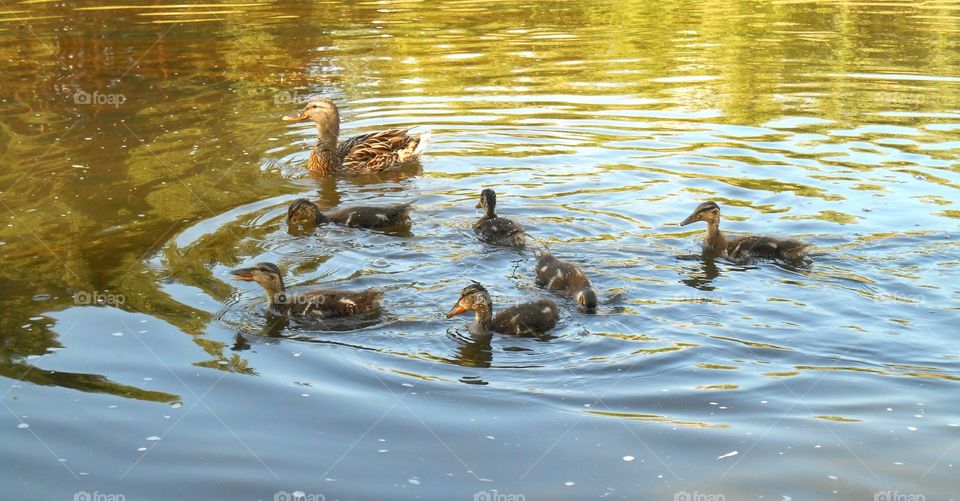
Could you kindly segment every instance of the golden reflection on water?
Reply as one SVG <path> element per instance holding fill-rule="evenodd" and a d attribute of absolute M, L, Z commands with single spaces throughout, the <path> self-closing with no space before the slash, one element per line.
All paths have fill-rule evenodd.
<path fill-rule="evenodd" d="M 864 420 L 854 418 L 850 418 L 838 416 L 818 415 L 813 418 L 817 419 L 827 420 L 835 422 L 850 423 L 861 422 Z"/>
<path fill-rule="evenodd" d="M 604 416 L 636 420 L 659 422 L 674 425 L 688 427 L 714 429 L 723 429 L 729 426 L 725 424 L 714 424 L 707 422 L 685 421 L 672 419 L 667 416 L 652 414 L 630 413 L 593 410 L 586 410 L 585 413 Z"/>
<path fill-rule="evenodd" d="M 0 218 L 0 280 L 0 375 L 32 384 L 153 402 L 180 402 L 184 388 L 148 388 L 134 369 L 116 367 L 101 357 L 72 355 L 103 340 L 101 328 L 122 314 L 151 322 L 149 334 L 174 346 L 161 363 L 130 348 L 105 347 L 150 369 L 233 376 L 252 387 L 248 401 L 258 404 L 290 384 L 288 365 L 269 356 L 294 349 L 322 383 L 370 392 L 365 376 L 455 390 L 458 399 L 477 389 L 515 405 L 535 394 L 538 412 L 560 411 L 708 431 L 716 441 L 728 430 L 765 433 L 806 446 L 770 418 L 860 423 L 864 434 L 887 425 L 871 406 L 851 407 L 846 397 L 870 390 L 903 407 L 925 393 L 931 422 L 947 414 L 940 400 L 958 381 L 952 337 L 957 309 L 960 127 L 960 8 L 956 2 L 743 1 L 695 2 L 420 2 L 290 2 L 97 5 L 27 0 L 0 9 Z M 497 187 L 502 213 L 521 221 L 536 240 L 584 267 L 604 294 L 600 314 L 588 317 L 567 311 L 554 339 L 476 341 L 435 310 L 470 279 L 487 280 L 499 306 L 541 294 L 529 281 L 530 256 L 494 252 L 475 243 L 469 230 L 479 189 Z M 302 170 L 314 133 L 310 125 L 287 125 L 277 119 L 318 94 L 341 103 L 344 135 L 412 125 L 433 131 L 434 141 L 420 165 L 394 175 L 354 180 L 314 179 Z M 263 319 L 255 292 L 225 280 L 224 270 L 261 259 L 280 262 L 293 286 L 358 284 L 388 289 L 389 315 L 376 325 L 329 332 Z M 811 240 L 817 249 L 809 268 L 763 263 L 742 266 L 701 256 L 696 242 L 704 230 L 675 225 L 706 198 L 723 205 L 723 228 L 733 233 L 773 233 Z M 307 236 L 289 235 L 283 221 L 286 204 L 302 195 L 327 208 L 348 204 L 416 201 L 411 234 L 359 233 L 330 227 Z M 715 419 L 691 402 L 723 397 L 744 414 Z M 617 376 L 626 384 L 609 388 L 610 412 L 578 407 Z M 77 304 L 77 291 L 125 295 L 125 304 Z M 772 393 L 787 403 L 768 415 L 749 406 Z M 792 409 L 811 390 L 815 409 Z M 84 95 L 124 102 L 83 102 Z"/>

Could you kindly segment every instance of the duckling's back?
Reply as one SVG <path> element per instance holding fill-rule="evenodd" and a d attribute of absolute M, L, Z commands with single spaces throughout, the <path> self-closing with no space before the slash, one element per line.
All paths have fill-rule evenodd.
<path fill-rule="evenodd" d="M 536 285 L 554 291 L 561 291 L 572 297 L 574 294 L 592 285 L 589 279 L 575 264 L 559 260 L 548 251 L 538 250 L 535 254 L 537 258 L 536 271 Z"/>
<path fill-rule="evenodd" d="M 517 223 L 509 219 L 496 216 L 484 216 L 474 224 L 474 231 L 478 238 L 487 243 L 512 247 L 521 248 L 525 246 L 525 234 L 521 226 Z"/>
<path fill-rule="evenodd" d="M 727 254 L 733 259 L 747 259 L 751 257 L 795 259 L 803 256 L 809 244 L 790 239 L 778 239 L 773 237 L 752 235 L 737 238 L 727 242 Z"/>
<path fill-rule="evenodd" d="M 323 318 L 350 316 L 356 314 L 377 312 L 380 308 L 383 295 L 383 291 L 373 288 L 359 291 L 323 290 L 311 291 L 302 295 L 302 306 L 298 308 L 301 315 L 311 315 Z"/>
<path fill-rule="evenodd" d="M 559 318 L 559 309 L 556 303 L 549 299 L 541 299 L 533 302 L 525 303 L 508 308 L 497 314 L 493 320 L 493 331 L 521 336 L 528 335 L 538 335 L 543 334 L 555 327 Z"/>
<path fill-rule="evenodd" d="M 386 228 L 410 223 L 409 214 L 411 203 L 388 206 L 360 206 L 343 209 L 329 216 L 331 221 L 348 227 L 361 228 Z"/>

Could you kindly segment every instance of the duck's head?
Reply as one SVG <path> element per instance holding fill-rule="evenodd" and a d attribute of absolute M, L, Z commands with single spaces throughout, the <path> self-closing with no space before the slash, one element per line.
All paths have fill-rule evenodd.
<path fill-rule="evenodd" d="M 298 114 L 282 117 L 286 121 L 297 122 L 307 120 L 314 122 L 321 131 L 331 131 L 339 133 L 339 114 L 337 106 L 330 98 L 318 97 L 310 100 Z"/>
<path fill-rule="evenodd" d="M 487 214 L 493 213 L 495 209 L 496 201 L 496 194 L 493 190 L 488 188 L 489 189 L 483 189 L 480 195 L 480 198 L 475 208 L 483 208 Z"/>
<path fill-rule="evenodd" d="M 466 287 L 461 291 L 459 299 L 452 309 L 447 313 L 446 317 L 450 318 L 472 310 L 475 311 L 479 308 L 485 309 L 489 312 L 491 303 L 491 299 L 486 289 L 477 282 Z"/>
<path fill-rule="evenodd" d="M 306 199 L 301 198 L 296 200 L 288 207 L 287 218 L 287 224 L 289 228 L 313 225 L 323 222 L 324 216 L 318 206 Z"/>
<path fill-rule="evenodd" d="M 235 280 L 256 282 L 264 288 L 270 296 L 284 291 L 284 287 L 281 270 L 278 266 L 272 263 L 263 262 L 247 268 L 234 269 L 230 272 Z"/>
<path fill-rule="evenodd" d="M 588 286 L 576 293 L 575 297 L 578 307 L 582 312 L 589 313 L 595 313 L 596 311 L 598 302 L 596 293 L 593 288 Z"/>
<path fill-rule="evenodd" d="M 704 202 L 697 206 L 693 213 L 678 225 L 683 226 L 700 221 L 704 221 L 708 223 L 708 225 L 719 221 L 720 217 L 720 208 L 715 202 L 710 201 Z"/>

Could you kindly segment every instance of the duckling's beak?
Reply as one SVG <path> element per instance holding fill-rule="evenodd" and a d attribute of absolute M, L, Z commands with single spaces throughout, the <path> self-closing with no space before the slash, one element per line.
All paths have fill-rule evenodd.
<path fill-rule="evenodd" d="M 297 122 L 305 120 L 308 118 L 303 112 L 299 112 L 299 113 L 295 115 L 285 116 L 282 117 L 282 120 L 287 121 L 293 122 Z"/>
<path fill-rule="evenodd" d="M 446 318 L 451 318 L 457 315 L 459 315 L 468 311 L 468 309 L 459 302 L 447 313 Z"/>
<path fill-rule="evenodd" d="M 478 202 L 475 207 L 477 209 L 483 208 L 483 202 L 482 200 Z"/>
<path fill-rule="evenodd" d="M 254 281 L 252 268 L 240 268 L 242 269 L 237 269 L 230 272 L 234 280 L 247 281 Z"/>
<path fill-rule="evenodd" d="M 698 221 L 697 217 L 698 213 L 694 213 L 681 222 L 680 221 L 679 226 L 684 226 L 695 222 Z"/>

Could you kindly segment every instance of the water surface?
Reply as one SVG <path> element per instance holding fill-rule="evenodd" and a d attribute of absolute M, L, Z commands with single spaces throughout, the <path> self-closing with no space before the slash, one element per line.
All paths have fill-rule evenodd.
<path fill-rule="evenodd" d="M 329 499 L 472 499 L 476 493 L 523 494 L 526 499 L 655 498 L 871 499 L 876 493 L 955 497 L 960 456 L 958 313 L 960 269 L 960 2 L 562 2 L 247 2 L 192 4 L 115 4 L 26 0 L 0 8 L 0 273 L 0 389 L 4 498 L 70 499 L 76 493 L 122 494 L 128 499 L 178 498 L 273 499 L 276 493 L 300 491 Z M 466 317 L 442 318 L 469 280 L 484 281 L 499 306 L 547 295 L 534 286 L 532 255 L 480 245 L 470 232 L 477 195 L 484 186 L 497 189 L 500 213 L 521 222 L 535 240 L 589 273 L 604 300 L 597 315 L 583 315 L 561 298 L 562 321 L 549 340 L 470 337 Z M 313 137 L 311 127 L 278 120 L 317 94 L 340 102 L 344 135 L 415 125 L 434 134 L 422 162 L 388 175 L 347 180 L 311 178 L 303 169 Z M 228 269 L 262 261 L 280 263 L 289 284 L 384 288 L 387 313 L 375 323 L 319 327 L 266 319 L 258 287 L 229 280 Z M 815 245 L 812 266 L 765 262 L 741 265 L 700 256 L 701 226 L 676 226 L 700 202 L 710 199 L 723 205 L 725 230 L 799 237 Z M 409 235 L 324 227 L 309 237 L 290 235 L 283 221 L 286 204 L 305 196 L 324 206 L 416 201 Z"/>

